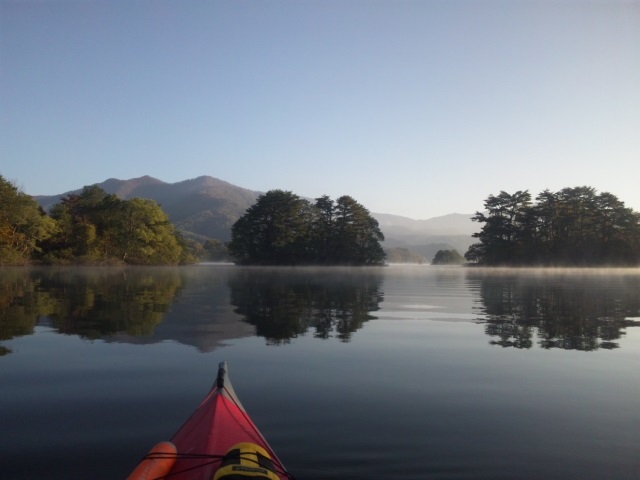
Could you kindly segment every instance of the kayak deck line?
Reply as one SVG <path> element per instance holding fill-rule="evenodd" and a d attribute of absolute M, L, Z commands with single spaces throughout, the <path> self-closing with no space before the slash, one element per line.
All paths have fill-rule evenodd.
<path fill-rule="evenodd" d="M 226 362 L 221 362 L 212 388 L 198 407 L 173 436 L 169 442 L 162 442 L 157 445 L 146 455 L 127 480 L 145 480 L 169 478 L 179 480 L 223 480 L 227 479 L 276 480 L 293 479 L 266 440 L 251 419 L 238 398 L 228 377 L 228 366 Z"/>

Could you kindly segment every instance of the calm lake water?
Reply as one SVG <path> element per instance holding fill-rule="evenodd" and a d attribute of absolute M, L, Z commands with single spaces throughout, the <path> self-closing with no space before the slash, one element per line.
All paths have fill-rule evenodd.
<path fill-rule="evenodd" d="M 209 391 L 219 361 L 228 360 L 234 388 L 252 417 L 293 475 L 300 479 L 637 479 L 640 471 L 640 270 L 492 270 L 424 266 L 360 269 L 250 268 L 214 265 L 175 268 L 1 269 L 0 277 L 0 477 L 8 479 L 124 479 L 150 447 L 172 435 Z"/>

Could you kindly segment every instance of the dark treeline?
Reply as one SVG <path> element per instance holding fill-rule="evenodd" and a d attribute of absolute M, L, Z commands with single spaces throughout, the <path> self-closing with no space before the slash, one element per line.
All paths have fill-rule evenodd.
<path fill-rule="evenodd" d="M 31 197 L 0 176 L 0 264 L 23 264 L 35 262 L 53 264 L 77 263 L 108 264 L 175 264 L 193 261 L 183 240 L 162 209 L 155 201 L 138 198 L 123 200 L 95 186 L 85 187 L 81 193 L 66 195 L 47 215 Z"/>
<path fill-rule="evenodd" d="M 595 189 L 586 187 L 564 188 L 558 192 L 544 191 L 537 196 L 534 203 L 529 191 L 518 191 L 512 195 L 503 191 L 498 196 L 490 195 L 484 203 L 486 213 L 476 212 L 473 220 L 484 224 L 481 231 L 473 235 L 481 241 L 472 245 L 466 253 L 464 258 L 473 263 L 488 265 L 637 265 L 640 261 L 640 214 L 627 207 L 615 196 L 609 193 L 596 193 Z"/>
<path fill-rule="evenodd" d="M 319 198 L 313 203 L 287 191 L 273 190 L 261 196 L 232 227 L 232 239 L 228 246 L 231 254 L 238 263 L 260 265 L 297 265 L 306 264 L 329 265 L 379 265 L 384 263 L 385 254 L 380 243 L 384 238 L 377 221 L 370 215 L 369 211 L 349 196 L 343 196 L 334 201 L 325 195 Z"/>

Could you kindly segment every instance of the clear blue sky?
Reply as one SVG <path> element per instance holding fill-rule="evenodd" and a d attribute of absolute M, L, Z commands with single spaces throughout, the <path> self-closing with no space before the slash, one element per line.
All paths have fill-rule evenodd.
<path fill-rule="evenodd" d="M 31 195 L 61 193 L 110 178 L 129 179 L 147 174 L 170 183 L 207 174 L 253 190 L 285 189 L 306 197 L 350 195 L 373 212 L 392 213 L 418 219 L 480 210 L 487 195 L 529 189 L 532 193 L 584 185 L 615 194 L 630 207 L 640 211 L 640 1 L 468 1 L 336 0 L 14 1 L 0 0 L 0 173 Z"/>

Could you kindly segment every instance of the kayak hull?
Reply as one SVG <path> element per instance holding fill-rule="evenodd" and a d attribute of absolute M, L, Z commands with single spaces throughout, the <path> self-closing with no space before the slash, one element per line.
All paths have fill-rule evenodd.
<path fill-rule="evenodd" d="M 223 464 L 227 465 L 226 470 L 230 470 L 229 463 L 240 464 L 239 457 L 234 460 L 229 458 L 230 452 L 238 452 L 237 445 L 252 445 L 266 456 L 272 468 L 261 476 L 262 465 L 238 467 L 232 467 L 239 471 L 243 469 L 248 471 L 255 470 L 249 477 L 256 478 L 286 479 L 291 478 L 274 452 L 247 413 L 237 397 L 228 377 L 228 365 L 223 361 L 219 366 L 218 375 L 212 389 L 192 415 L 173 436 L 170 443 L 176 448 L 175 463 L 171 465 L 166 477 L 177 480 L 212 480 L 219 470 L 218 477 L 222 480 L 224 476 Z M 131 475 L 128 480 L 141 480 L 152 477 L 136 476 Z M 151 454 L 143 462 L 158 457 Z M 247 464 L 245 456 L 241 463 Z M 171 455 L 159 455 L 164 458 Z"/>

